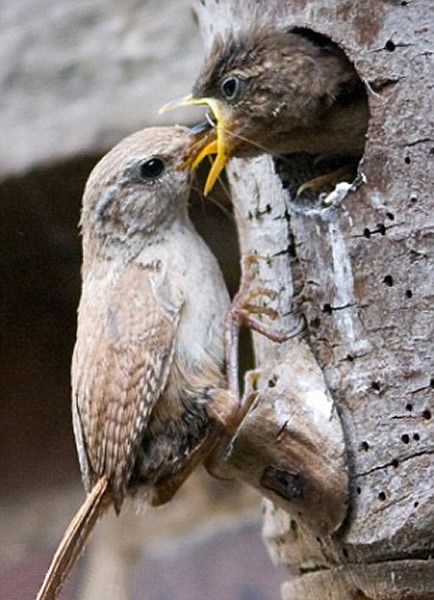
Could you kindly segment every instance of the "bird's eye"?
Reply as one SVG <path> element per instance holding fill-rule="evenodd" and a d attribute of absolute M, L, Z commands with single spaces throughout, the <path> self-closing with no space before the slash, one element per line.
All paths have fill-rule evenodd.
<path fill-rule="evenodd" d="M 223 80 L 220 87 L 222 94 L 226 100 L 232 102 L 240 100 L 244 87 L 245 81 L 237 77 L 231 76 Z"/>
<path fill-rule="evenodd" d="M 161 159 L 156 157 L 152 157 L 143 161 L 139 165 L 139 173 L 141 178 L 148 181 L 156 179 L 161 176 L 165 169 L 165 164 Z"/>

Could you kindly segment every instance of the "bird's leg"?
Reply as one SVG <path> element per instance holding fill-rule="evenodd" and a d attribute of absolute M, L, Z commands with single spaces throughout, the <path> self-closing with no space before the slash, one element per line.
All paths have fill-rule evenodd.
<path fill-rule="evenodd" d="M 276 298 L 278 292 L 262 287 L 252 288 L 252 283 L 256 274 L 256 264 L 261 257 L 257 255 L 247 255 L 241 259 L 241 280 L 239 289 L 233 300 L 232 305 L 227 315 L 225 333 L 226 351 L 227 373 L 229 388 L 238 400 L 241 407 L 242 402 L 240 398 L 238 380 L 239 367 L 238 362 L 238 349 L 240 328 L 244 325 L 273 341 L 279 343 L 286 341 L 299 332 L 283 332 L 269 326 L 258 320 L 254 315 L 268 316 L 274 321 L 278 316 L 277 311 L 272 308 L 253 303 L 258 297 Z"/>
<path fill-rule="evenodd" d="M 255 267 L 261 256 L 255 255 L 246 255 L 241 262 L 241 280 L 239 289 L 227 314 L 225 326 L 225 337 L 228 389 L 215 392 L 208 408 L 214 420 L 218 422 L 225 433 L 218 441 L 205 462 L 206 467 L 210 474 L 218 478 L 230 478 L 230 474 L 225 468 L 223 459 L 232 438 L 251 407 L 257 396 L 256 383 L 261 371 L 256 369 L 246 373 L 244 394 L 240 395 L 238 379 L 239 372 L 238 357 L 239 334 L 241 326 L 247 326 L 265 336 L 274 342 L 281 343 L 299 334 L 304 325 L 297 326 L 296 330 L 285 332 L 269 327 L 257 319 L 252 315 L 264 315 L 274 320 L 278 317 L 278 313 L 270 307 L 261 306 L 252 302 L 261 296 L 276 299 L 277 292 L 263 287 L 251 288 L 256 272 Z"/>
<path fill-rule="evenodd" d="M 227 393 L 217 394 L 209 408 L 213 417 L 219 424 L 223 431 L 219 436 L 214 446 L 204 462 L 204 466 L 211 475 L 218 479 L 234 479 L 233 475 L 230 469 L 225 462 L 225 457 L 231 442 L 241 423 L 253 404 L 257 397 L 256 382 L 260 374 L 260 370 L 252 370 L 247 373 L 245 379 L 245 389 L 242 398 L 235 398 L 229 389 L 224 391 Z"/>
<path fill-rule="evenodd" d="M 306 191 L 315 193 L 319 193 L 320 191 L 324 191 L 324 187 L 328 186 L 333 187 L 338 183 L 350 179 L 350 180 L 354 179 L 354 172 L 351 165 L 346 165 L 333 171 L 314 178 L 304 183 L 297 189 L 296 196 L 298 198 Z"/>

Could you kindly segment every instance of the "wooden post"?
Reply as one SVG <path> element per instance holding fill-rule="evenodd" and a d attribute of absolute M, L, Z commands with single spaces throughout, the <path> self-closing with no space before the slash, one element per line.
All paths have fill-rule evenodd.
<path fill-rule="evenodd" d="M 434 545 L 434 466 L 433 271 L 433 222 L 429 171 L 434 161 L 434 134 L 432 124 L 432 14 L 430 1 L 340 0 L 201 0 L 195 4 L 207 48 L 216 34 L 266 24 L 279 28 L 304 27 L 328 36 L 341 47 L 354 63 L 369 95 L 370 123 L 358 186 L 341 185 L 330 203 L 309 205 L 294 200 L 277 175 L 272 157 L 231 161 L 228 170 L 242 253 L 256 252 L 267 258 L 258 264 L 258 285 L 279 291 L 276 307 L 283 316 L 281 326 L 291 329 L 303 317 L 306 322 L 305 334 L 280 346 L 254 335 L 256 364 L 262 371 L 255 404 L 242 425 L 225 459 L 228 466 L 266 496 L 264 534 L 272 558 L 299 574 L 283 586 L 284 600 L 434 598 L 434 561 L 431 557 Z"/>

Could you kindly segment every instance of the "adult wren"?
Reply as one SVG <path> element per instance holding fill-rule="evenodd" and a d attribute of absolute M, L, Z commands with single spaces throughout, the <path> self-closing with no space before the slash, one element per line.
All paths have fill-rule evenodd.
<path fill-rule="evenodd" d="M 77 339 L 72 362 L 72 405 L 74 432 L 87 498 L 70 525 L 57 551 L 38 596 L 38 600 L 55 598 L 100 515 L 112 504 L 118 513 L 126 497 L 137 496 L 155 505 L 167 502 L 198 463 L 210 455 L 238 408 L 236 400 L 229 390 L 225 375 L 224 319 L 230 305 L 228 293 L 216 259 L 193 227 L 187 211 L 191 174 L 185 163 L 194 135 L 182 127 L 161 127 L 140 131 L 123 140 L 100 161 L 91 173 L 84 192 L 81 222 L 83 247 L 82 292 L 78 313 Z"/>

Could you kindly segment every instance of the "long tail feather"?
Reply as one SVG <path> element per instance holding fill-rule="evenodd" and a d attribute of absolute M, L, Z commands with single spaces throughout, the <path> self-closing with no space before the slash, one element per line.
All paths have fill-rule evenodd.
<path fill-rule="evenodd" d="M 111 503 L 108 480 L 102 476 L 95 484 L 80 508 L 75 515 L 69 525 L 55 553 L 38 594 L 36 600 L 55 600 L 58 596 L 65 581 L 82 551 L 96 523 Z"/>

